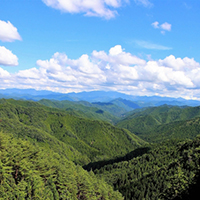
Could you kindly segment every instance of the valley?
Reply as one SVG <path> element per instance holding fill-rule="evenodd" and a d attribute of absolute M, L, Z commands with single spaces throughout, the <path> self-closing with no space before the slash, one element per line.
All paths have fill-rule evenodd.
<path fill-rule="evenodd" d="M 198 199 L 200 184 L 200 77 L 199 34 L 200 30 L 199 17 L 200 0 L 194 0 L 177 1 L 173 0 L 158 1 L 151 0 L 0 0 L 0 200 L 189 200 Z"/>
<path fill-rule="evenodd" d="M 126 199 L 180 199 L 189 198 L 196 194 L 199 183 L 200 156 L 199 152 L 200 146 L 199 132 L 200 128 L 200 107 L 169 105 L 165 104 L 160 106 L 142 107 L 130 100 L 119 98 L 106 102 L 101 101 L 91 102 L 83 100 L 74 101 L 50 99 L 43 99 L 36 101 L 24 99 L 0 98 L 0 116 L 1 180 L 0 192 L 3 198 L 37 199 L 38 194 L 43 199 Z"/>

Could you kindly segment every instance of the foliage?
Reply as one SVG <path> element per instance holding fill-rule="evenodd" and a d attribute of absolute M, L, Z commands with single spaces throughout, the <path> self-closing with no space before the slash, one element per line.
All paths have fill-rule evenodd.
<path fill-rule="evenodd" d="M 103 177 L 108 183 L 114 186 L 114 188 L 119 190 L 125 197 L 125 199 L 135 199 L 139 200 L 146 199 L 181 199 L 183 196 L 183 194 L 187 194 L 192 190 L 191 188 L 195 186 L 196 182 L 199 178 L 200 162 L 200 137 L 196 137 L 193 141 L 185 141 L 181 142 L 176 140 L 169 140 L 163 143 L 150 146 L 151 150 L 141 156 L 139 156 L 130 160 L 103 166 L 103 167 L 94 171 L 99 177 Z"/>
<path fill-rule="evenodd" d="M 110 159 L 127 153 L 145 143 L 145 142 L 133 134 L 126 130 L 115 127 L 109 123 L 97 120 L 93 120 L 79 116 L 75 113 L 70 111 L 70 112 L 57 109 L 51 109 L 48 107 L 43 106 L 35 102 L 10 100 L 2 100 L 0 107 L 0 130 L 5 132 L 12 133 L 17 137 L 28 139 L 32 142 L 36 142 L 45 147 L 52 149 L 56 152 L 63 155 L 70 160 L 80 164 L 86 164 L 91 161 L 96 161 L 106 159 Z"/>
<path fill-rule="evenodd" d="M 110 116 L 102 107 L 111 109 L 112 103 L 96 103 L 92 105 L 87 102 L 74 103 L 42 100 L 40 103 L 31 101 L 24 101 L 9 99 L 0 99 L 0 199 L 72 199 L 109 199 L 118 200 L 123 199 L 122 194 L 126 200 L 137 199 L 148 199 L 172 199 L 177 200 L 185 198 L 193 199 L 200 185 L 200 136 L 198 136 L 200 129 L 200 108 L 164 106 L 135 110 L 115 126 L 103 119 L 108 120 Z M 129 131 L 137 133 L 137 137 Z M 98 108 L 92 107 L 97 104 Z M 150 143 L 144 142 L 143 138 Z M 127 104 L 131 102 L 123 102 Z"/>
<path fill-rule="evenodd" d="M 16 139 L 0 132 L 0 199 L 5 200 L 5 199 L 16 200 L 30 199 L 34 200 L 39 199 L 43 200 L 44 199 L 54 200 L 59 199 L 69 199 L 73 200 L 78 199 L 92 199 L 96 200 L 117 199 L 123 199 L 120 193 L 112 191 L 112 187 L 101 180 L 96 178 L 92 172 L 88 173 L 80 167 L 60 156 L 52 151 L 46 151 L 45 149 L 38 146 L 34 146 L 28 142 L 20 139 Z"/>
<path fill-rule="evenodd" d="M 63 110 L 67 110 L 69 109 L 77 111 L 83 116 L 88 117 L 86 118 L 101 120 L 106 121 L 111 123 L 115 123 L 119 120 L 118 118 L 120 115 L 120 113 L 123 113 L 127 111 L 113 104 L 109 105 L 105 104 L 97 104 L 99 103 L 93 104 L 88 102 L 82 101 L 75 102 L 64 100 L 63 101 L 49 100 L 43 99 L 39 101 L 40 104 L 53 108 L 58 108 Z M 104 112 L 99 112 L 99 110 L 101 110 Z"/>
<path fill-rule="evenodd" d="M 136 110 L 131 114 L 119 122 L 116 127 L 125 128 L 134 133 L 140 137 L 148 142 L 157 142 L 164 141 L 167 139 L 177 138 L 188 139 L 193 139 L 199 132 L 200 126 L 199 128 L 200 107 L 184 107 L 170 106 L 164 105 L 166 106 L 162 106 L 144 109 Z"/>

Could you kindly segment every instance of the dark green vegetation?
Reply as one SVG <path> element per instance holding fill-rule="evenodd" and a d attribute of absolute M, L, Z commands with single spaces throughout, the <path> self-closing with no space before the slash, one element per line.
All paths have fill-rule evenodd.
<path fill-rule="evenodd" d="M 195 137 L 199 133 L 200 127 L 200 107 L 185 107 L 169 106 L 165 105 L 163 106 L 155 107 L 138 110 L 131 111 L 127 117 L 117 123 L 117 127 L 125 128 L 134 133 L 140 137 L 148 142 L 156 142 L 165 141 L 166 139 L 179 138 L 185 139 L 189 138 L 191 139 Z"/>
<path fill-rule="evenodd" d="M 157 199 L 194 199 L 200 185 L 200 136 L 198 136 L 200 129 L 200 107 L 181 107 L 165 106 L 137 109 L 125 114 L 137 104 L 120 98 L 108 103 L 102 102 L 89 103 L 85 101 L 73 102 L 68 101 L 42 100 L 38 102 L 7 99 L 0 99 L 0 199 L 70 199 L 78 199 L 99 200 L 108 199 L 119 200 L 124 199 L 128 200 Z M 121 115 L 127 116 L 120 120 Z M 116 126 L 112 125 L 118 121 Z"/>
<path fill-rule="evenodd" d="M 196 199 L 199 193 L 200 167 L 200 136 L 191 141 L 187 141 L 181 142 L 177 140 L 169 140 L 158 145 L 149 146 L 144 154 L 141 156 L 132 155 L 136 158 L 116 163 L 105 165 L 100 168 L 95 170 L 95 165 L 94 167 L 94 171 L 99 177 L 103 177 L 108 183 L 112 185 L 122 193 L 127 200 L 132 199 L 137 200 L 148 199 L 146 200 L 169 199 Z"/>

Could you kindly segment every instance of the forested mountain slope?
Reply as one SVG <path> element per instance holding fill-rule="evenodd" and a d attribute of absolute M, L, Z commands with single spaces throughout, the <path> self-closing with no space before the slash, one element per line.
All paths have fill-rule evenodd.
<path fill-rule="evenodd" d="M 183 141 L 181 142 L 177 140 L 169 140 L 165 142 L 148 147 L 148 150 L 142 155 L 137 156 L 130 160 L 124 161 L 122 162 L 105 165 L 101 168 L 94 171 L 98 176 L 103 178 L 116 189 L 117 189 L 124 195 L 126 200 L 136 199 L 139 200 L 145 199 L 149 200 L 168 199 L 189 199 L 195 199 L 199 193 L 198 189 L 200 180 L 200 136 L 199 136 L 193 140 Z"/>
<path fill-rule="evenodd" d="M 200 107 L 184 107 L 170 106 L 164 105 L 166 106 L 162 106 L 156 107 L 133 111 L 131 114 L 119 122 L 118 122 L 116 127 L 125 128 L 139 136 L 149 142 L 162 141 L 172 138 L 194 138 L 198 134 L 199 128 L 198 117 L 200 117 Z M 194 122 L 191 121 L 196 121 L 193 126 L 188 126 Z M 184 131 L 183 129 L 184 126 Z"/>
<path fill-rule="evenodd" d="M 189 120 L 177 121 L 166 124 L 159 125 L 155 126 L 147 131 L 138 135 L 140 137 L 144 139 L 145 141 L 150 142 L 158 142 L 156 143 L 170 139 L 194 139 L 199 133 L 200 135 L 200 117 L 196 117 Z"/>
<path fill-rule="evenodd" d="M 90 160 L 86 155 L 82 154 L 72 146 L 65 143 L 59 140 L 51 134 L 47 132 L 45 126 L 41 120 L 45 120 L 47 116 L 48 111 L 43 108 L 44 107 L 34 102 L 25 101 L 7 100 L 0 100 L 0 131 L 7 133 L 12 133 L 14 137 L 23 138 L 30 141 L 34 144 L 38 144 L 48 149 L 52 149 L 53 151 L 58 153 L 64 156 L 68 159 L 80 164 L 89 162 Z"/>
<path fill-rule="evenodd" d="M 46 199 L 51 200 L 68 199 L 73 200 L 90 199 L 97 200 L 101 199 L 103 200 L 112 199 L 122 200 L 123 198 L 119 192 L 113 191 L 113 188 L 100 179 L 97 179 L 92 172 L 89 173 L 65 158 L 54 152 L 31 144 L 30 142 L 14 138 L 12 135 L 0 133 L 0 199 L 19 200 L 31 199 L 34 200 L 42 200 Z"/>
<path fill-rule="evenodd" d="M 0 130 L 4 132 L 12 133 L 17 137 L 21 137 L 29 140 L 34 143 L 37 142 L 42 146 L 52 149 L 58 153 L 63 154 L 69 159 L 81 164 L 85 164 L 91 161 L 94 161 L 113 158 L 120 155 L 123 155 L 140 146 L 145 143 L 144 141 L 128 131 L 123 129 L 117 128 L 110 124 L 102 121 L 94 120 L 78 116 L 78 114 L 70 111 L 69 112 L 56 109 L 51 109 L 35 102 L 10 100 L 1 100 L 0 105 Z"/>
<path fill-rule="evenodd" d="M 129 111 L 140 108 L 140 106 L 139 106 L 134 102 L 126 99 L 118 98 L 111 101 L 111 103 L 112 103 L 119 106 L 120 107 L 124 108 L 126 111 Z"/>
<path fill-rule="evenodd" d="M 95 118 L 95 109 L 102 110 L 91 106 L 87 106 L 88 101 L 81 104 L 71 104 L 66 101 L 61 102 L 42 100 L 44 105 L 38 102 L 7 99 L 0 99 L 0 198 L 5 199 L 91 199 L 107 199 L 120 200 L 124 198 L 128 200 L 136 199 L 141 200 L 174 199 L 178 200 L 184 198 L 193 199 L 200 185 L 200 136 L 198 136 L 200 129 L 200 107 L 181 107 L 163 106 L 136 110 L 120 122 L 115 126 L 110 123 Z M 121 194 L 113 191 L 112 186 L 115 190 L 119 190 Z M 81 165 L 90 172 L 85 172 Z M 91 108 L 87 112 L 84 108 Z M 144 142 L 140 137 L 149 142 Z M 185 140 L 189 138 L 194 140 Z M 138 136 L 134 135 L 134 131 Z"/>
<path fill-rule="evenodd" d="M 43 99 L 37 102 L 45 106 L 47 106 L 53 108 L 58 108 L 63 110 L 72 109 L 78 111 L 78 112 L 83 114 L 84 117 L 87 117 L 91 119 L 94 119 L 106 121 L 112 123 L 116 123 L 119 119 L 120 113 L 123 113 L 127 111 L 125 110 L 120 108 L 112 104 L 113 105 L 109 105 L 103 104 L 103 105 L 88 103 L 90 102 L 80 101 L 74 102 L 65 100 L 61 101 L 51 100 Z M 121 111 L 117 115 L 113 115 L 113 111 L 114 113 L 117 111 Z"/>
<path fill-rule="evenodd" d="M 162 106 L 155 107 L 151 107 L 140 109 L 135 110 L 130 112 L 126 114 L 126 118 L 121 121 L 123 121 L 140 117 L 142 117 L 150 115 L 155 118 L 156 121 L 157 119 L 157 123 L 167 123 L 177 121 L 190 119 L 199 116 L 200 118 L 200 106 L 194 107 L 182 106 L 184 107 L 166 105 L 162 105 Z"/>

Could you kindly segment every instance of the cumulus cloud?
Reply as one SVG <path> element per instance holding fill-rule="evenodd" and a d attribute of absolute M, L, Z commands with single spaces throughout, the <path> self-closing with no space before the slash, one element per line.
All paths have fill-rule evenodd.
<path fill-rule="evenodd" d="M 9 66 L 17 66 L 18 64 L 18 60 L 17 56 L 13 54 L 10 50 L 6 49 L 4 46 L 0 46 L 0 65 Z"/>
<path fill-rule="evenodd" d="M 37 67 L 24 70 L 21 70 L 14 74 L 10 74 L 6 71 L 0 68 L 0 78 L 1 87 L 12 87 L 25 88 L 46 89 L 59 92 L 75 92 L 97 90 L 113 90 L 123 92 L 134 95 L 161 95 L 189 97 L 196 97 L 200 98 L 200 64 L 192 58 L 176 58 L 173 54 L 163 59 L 146 61 L 126 51 L 120 45 L 116 45 L 107 52 L 94 50 L 90 55 L 84 54 L 76 59 L 70 59 L 66 54 L 57 52 L 49 60 L 37 60 Z"/>
<path fill-rule="evenodd" d="M 94 50 L 92 54 L 93 58 L 100 59 L 102 61 L 107 62 L 111 64 L 132 65 L 137 65 L 135 64 L 143 65 L 147 62 L 146 61 L 141 59 L 136 56 L 129 53 L 123 51 L 121 45 L 116 45 L 109 50 L 109 54 L 107 54 L 103 51 L 98 51 L 100 52 L 95 51 Z"/>
<path fill-rule="evenodd" d="M 193 58 L 191 59 L 187 57 L 183 58 L 184 59 L 179 58 L 175 58 L 175 56 L 171 55 L 162 60 L 160 60 L 157 62 L 161 65 L 163 65 L 177 71 L 183 71 L 181 70 L 188 72 L 186 71 L 190 71 L 194 69 L 198 69 L 199 67 L 199 63 L 194 60 Z"/>
<path fill-rule="evenodd" d="M 166 22 L 162 24 L 160 26 L 158 21 L 156 21 L 151 24 L 155 29 L 160 29 L 162 34 L 165 34 L 165 31 L 171 31 L 171 29 L 172 25 L 167 22 Z"/>
<path fill-rule="evenodd" d="M 71 13 L 85 13 L 86 16 L 91 16 L 102 17 L 108 19 L 113 18 L 115 17 L 117 13 L 116 9 L 120 7 L 123 3 L 127 3 L 129 1 L 127 0 L 81 0 L 42 0 L 46 5 L 55 9 L 61 10 L 62 12 Z"/>
<path fill-rule="evenodd" d="M 9 77 L 10 76 L 9 72 L 8 72 L 0 67 L 0 76 L 2 80 L 5 78 Z"/>
<path fill-rule="evenodd" d="M 7 22 L 0 20 L 0 40 L 4 42 L 12 42 L 16 40 L 22 40 L 22 39 L 17 30 L 17 28 L 12 25 L 9 21 Z"/>

